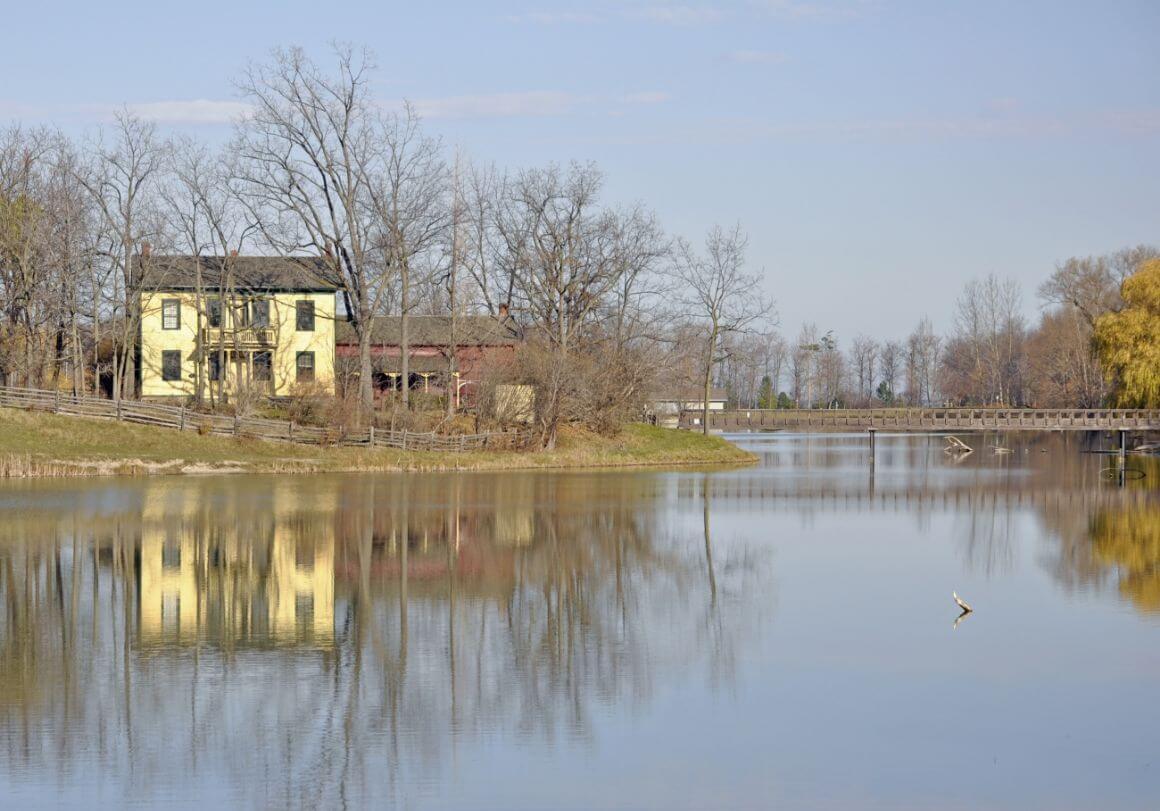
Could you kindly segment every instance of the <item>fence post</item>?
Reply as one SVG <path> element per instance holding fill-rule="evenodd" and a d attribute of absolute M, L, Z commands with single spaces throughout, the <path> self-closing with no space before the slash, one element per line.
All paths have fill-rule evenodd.
<path fill-rule="evenodd" d="M 402 450 L 406 451 L 407 445 L 407 430 L 405 426 L 402 431 Z"/>
<path fill-rule="evenodd" d="M 183 403 L 180 407 L 179 416 L 179 430 L 184 432 L 185 428 L 185 408 Z"/>
<path fill-rule="evenodd" d="M 375 446 L 375 427 L 372 423 L 369 428 L 369 443 L 372 448 Z"/>
<path fill-rule="evenodd" d="M 58 388 L 54 393 L 54 400 L 53 413 L 59 413 L 60 409 L 60 392 Z"/>
<path fill-rule="evenodd" d="M 233 434 L 235 437 L 239 435 L 239 416 L 236 411 L 234 415 L 233 428 Z"/>
<path fill-rule="evenodd" d="M 116 401 L 116 417 L 117 421 L 122 421 L 122 400 L 118 397 Z"/>
<path fill-rule="evenodd" d="M 294 421 L 290 420 L 288 423 L 288 439 L 293 439 Z"/>

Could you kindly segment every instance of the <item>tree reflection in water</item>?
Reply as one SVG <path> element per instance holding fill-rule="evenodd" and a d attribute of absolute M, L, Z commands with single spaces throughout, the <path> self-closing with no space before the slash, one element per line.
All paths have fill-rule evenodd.
<path fill-rule="evenodd" d="M 814 611 L 779 615 L 780 641 L 812 667 L 826 630 L 841 644 L 851 644 L 833 623 L 847 591 L 827 590 L 827 576 L 863 587 L 859 565 L 874 564 L 901 529 L 916 550 L 933 551 L 1010 591 L 1036 581 L 1005 576 L 1019 566 L 1045 569 L 1061 590 L 1101 590 L 1151 616 L 1160 609 L 1160 459 L 1133 459 L 1148 475 L 1121 487 L 1099 475 L 1108 459 L 1085 454 L 1099 439 L 1026 433 L 1001 440 L 1016 453 L 947 461 L 937 437 L 879 437 L 872 481 L 864 441 L 854 437 L 781 437 L 762 445 L 764 466 L 734 473 L 440 475 L 125 481 L 10 485 L 0 492 L 0 723 L 4 758 L 0 779 L 34 781 L 48 794 L 64 784 L 113 805 L 195 797 L 233 806 L 333 806 L 410 801 L 450 773 L 455 760 L 529 743 L 538 750 L 588 745 L 619 716 L 645 712 L 658 692 L 690 679 L 730 687 L 741 662 L 771 640 L 758 625 L 783 592 L 814 603 Z M 890 581 L 893 560 L 872 588 L 905 588 L 918 569 Z M 774 588 L 772 549 L 777 543 L 789 565 Z M 831 536 L 833 527 L 857 534 L 865 523 L 869 539 Z M 840 675 L 857 672 L 856 644 Z"/>
<path fill-rule="evenodd" d="M 1117 574 L 1120 593 L 1131 601 L 1139 610 L 1150 613 L 1160 613 L 1160 504 L 1134 505 L 1123 509 L 1098 511 L 1092 522 L 1092 542 L 1096 561 L 1115 570 Z"/>
<path fill-rule="evenodd" d="M 1027 515 L 1038 521 L 1049 533 L 1053 541 L 1039 553 L 1038 561 L 1066 591 L 1098 590 L 1113 581 L 1141 612 L 1160 611 L 1160 585 L 1157 526 L 1160 515 L 1160 456 L 1130 456 L 1126 464 L 1138 474 L 1122 482 L 1104 472 L 1119 462 L 1105 452 L 1117 440 L 1105 434 L 1027 432 L 1002 435 L 984 434 L 967 437 L 974 448 L 984 449 L 999 444 L 1015 452 L 1001 456 L 980 452 L 964 458 L 948 458 L 942 451 L 942 438 L 922 435 L 880 436 L 874 465 L 870 465 L 865 438 L 851 435 L 777 437 L 769 446 L 757 445 L 766 475 L 712 479 L 715 505 L 744 502 L 749 510 L 792 510 L 806 520 L 834 512 L 884 512 L 905 515 L 928 533 L 934 513 L 949 513 L 965 567 L 989 575 L 1012 570 Z"/>
<path fill-rule="evenodd" d="M 661 477 L 607 474 L 389 477 L 178 481 L 164 479 L 105 488 L 107 498 L 21 510 L 21 519 L 0 526 L 0 585 L 6 610 L 0 628 L 0 714 L 9 772 L 73 775 L 120 799 L 213 782 L 226 799 L 244 804 L 330 805 L 391 797 L 438 774 L 448 750 L 462 738 L 506 734 L 543 740 L 588 739 L 593 714 L 648 701 L 659 681 L 685 677 L 705 662 L 714 681 L 729 677 L 749 603 L 735 598 L 761 558 L 744 554 L 716 563 L 710 530 L 711 479 L 699 480 L 700 522 L 660 519 L 667 486 Z"/>

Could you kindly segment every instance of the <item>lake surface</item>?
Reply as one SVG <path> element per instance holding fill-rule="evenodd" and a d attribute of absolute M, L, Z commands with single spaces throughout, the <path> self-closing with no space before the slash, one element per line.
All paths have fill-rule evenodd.
<path fill-rule="evenodd" d="M 1124 479 L 1104 472 L 1116 458 L 1084 452 L 1111 445 L 1105 436 L 1045 434 L 960 435 L 977 450 L 961 460 L 948 455 L 939 436 L 879 436 L 873 462 L 864 435 L 750 435 L 734 439 L 762 456 L 756 468 L 726 471 L 457 474 L 112 479 L 0 483 L 0 806 L 11 808 L 588 808 L 1156 808 L 1160 798 L 1160 463 L 1131 456 Z M 957 624 L 952 589 L 977 609 Z"/>

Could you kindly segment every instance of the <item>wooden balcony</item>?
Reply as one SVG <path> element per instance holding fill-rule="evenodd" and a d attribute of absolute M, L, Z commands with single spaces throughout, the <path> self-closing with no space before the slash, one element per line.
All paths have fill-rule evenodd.
<path fill-rule="evenodd" d="M 271 327 L 239 327 L 235 328 L 213 327 L 204 327 L 201 331 L 201 339 L 202 345 L 208 348 L 219 347 L 226 349 L 236 348 L 246 350 L 273 348 L 276 344 L 275 330 Z"/>

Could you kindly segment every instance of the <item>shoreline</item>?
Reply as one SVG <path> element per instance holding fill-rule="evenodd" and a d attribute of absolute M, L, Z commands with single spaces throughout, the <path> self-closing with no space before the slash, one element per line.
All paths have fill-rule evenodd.
<path fill-rule="evenodd" d="M 626 425 L 617 437 L 602 437 L 573 427 L 561 432 L 558 448 L 550 451 L 471 451 L 459 453 L 337 447 L 298 446 L 270 441 L 203 436 L 170 429 L 0 408 L 0 479 L 13 480 L 123 476 L 431 472 L 463 472 L 557 470 L 639 469 L 750 466 L 758 457 L 719 437 L 638 424 Z"/>

